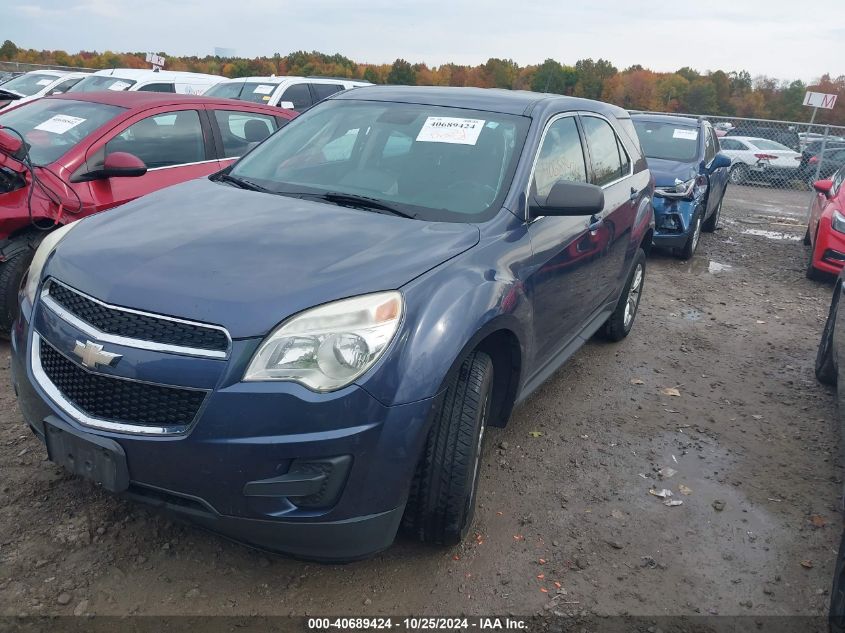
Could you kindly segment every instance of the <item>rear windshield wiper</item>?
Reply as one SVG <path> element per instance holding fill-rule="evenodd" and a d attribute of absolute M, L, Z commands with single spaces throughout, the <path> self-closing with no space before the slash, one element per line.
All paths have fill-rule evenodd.
<path fill-rule="evenodd" d="M 254 191 L 268 192 L 267 189 L 257 184 L 250 181 L 227 174 L 223 174 L 218 177 L 219 180 L 233 184 L 238 187 L 244 189 Z"/>
<path fill-rule="evenodd" d="M 408 213 L 375 198 L 358 195 L 339 192 L 327 192 L 323 194 L 316 194 L 314 197 L 341 205 L 345 205 L 388 212 L 398 216 L 410 219 L 415 219 L 415 216 Z"/>

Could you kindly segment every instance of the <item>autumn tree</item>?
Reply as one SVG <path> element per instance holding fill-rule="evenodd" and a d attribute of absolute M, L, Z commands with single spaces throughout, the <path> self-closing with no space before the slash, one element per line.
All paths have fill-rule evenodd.
<path fill-rule="evenodd" d="M 576 83 L 574 89 L 574 95 L 581 97 L 593 99 L 600 99 L 602 92 L 604 83 L 612 77 L 617 74 L 617 69 L 608 61 L 601 59 L 594 61 L 590 58 L 582 60 L 578 60 L 575 65 L 575 70 L 577 77 Z"/>
<path fill-rule="evenodd" d="M 393 63 L 390 71 L 386 79 L 386 83 L 398 85 L 416 85 L 416 73 L 410 63 L 405 60 L 400 58 Z"/>
<path fill-rule="evenodd" d="M 6 39 L 0 48 L 0 59 L 9 60 L 14 60 L 17 55 L 19 50 L 17 46 L 11 41 Z"/>

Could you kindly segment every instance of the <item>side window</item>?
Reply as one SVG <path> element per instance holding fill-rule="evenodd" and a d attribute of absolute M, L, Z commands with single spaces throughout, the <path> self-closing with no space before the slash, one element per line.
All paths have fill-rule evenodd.
<path fill-rule="evenodd" d="M 708 163 L 714 158 L 717 152 L 717 147 L 712 130 L 709 126 L 705 125 L 705 162 Z"/>
<path fill-rule="evenodd" d="M 555 120 L 547 130 L 537 158 L 532 186 L 537 197 L 542 201 L 549 193 L 553 185 L 559 180 L 582 182 L 587 182 L 585 161 L 583 149 L 575 118 L 570 116 Z"/>
<path fill-rule="evenodd" d="M 336 84 L 311 84 L 311 88 L 313 89 L 315 96 L 315 102 L 318 102 L 337 92 L 343 91 L 343 86 Z"/>
<path fill-rule="evenodd" d="M 281 102 L 288 101 L 293 103 L 293 109 L 297 111 L 302 111 L 312 106 L 312 99 L 308 84 L 302 84 L 295 84 L 288 87 L 283 93 L 280 100 Z"/>
<path fill-rule="evenodd" d="M 214 115 L 222 138 L 224 158 L 233 158 L 241 156 L 266 138 L 276 130 L 275 118 L 271 116 L 253 113 L 222 110 L 215 110 Z"/>
<path fill-rule="evenodd" d="M 138 91 L 156 92 L 167 93 L 172 93 L 175 91 L 174 84 L 170 83 L 152 83 L 139 87 Z"/>
<path fill-rule="evenodd" d="M 621 176 L 625 176 L 631 174 L 631 160 L 624 146 L 621 141 L 621 140 L 617 135 L 617 142 L 621 165 Z"/>
<path fill-rule="evenodd" d="M 730 139 L 724 138 L 721 142 L 722 149 L 731 151 L 735 150 L 739 150 L 743 149 L 741 145 L 738 141 Z"/>
<path fill-rule="evenodd" d="M 206 159 L 204 147 L 203 132 L 198 113 L 192 109 L 147 117 L 135 123 L 107 143 L 106 154 L 117 152 L 127 152 L 140 158 L 150 169 L 203 161 Z"/>
<path fill-rule="evenodd" d="M 593 171 L 594 184 L 601 186 L 608 184 L 628 174 L 629 170 L 623 171 L 622 161 L 620 157 L 618 142 L 614 131 L 607 121 L 593 116 L 584 116 L 582 120 L 588 147 L 589 147 Z"/>

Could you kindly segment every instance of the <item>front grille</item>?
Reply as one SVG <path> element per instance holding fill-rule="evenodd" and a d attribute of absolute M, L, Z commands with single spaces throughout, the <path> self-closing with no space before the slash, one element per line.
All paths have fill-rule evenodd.
<path fill-rule="evenodd" d="M 140 314 L 106 306 L 58 283 L 51 282 L 49 286 L 49 296 L 66 310 L 102 332 L 128 338 L 189 348 L 225 352 L 228 348 L 228 338 L 222 330 L 191 323 L 179 322 L 144 314 Z"/>
<path fill-rule="evenodd" d="M 195 419 L 206 393 L 201 391 L 154 385 L 103 375 L 89 373 L 65 357 L 47 342 L 41 339 L 39 353 L 42 370 L 47 377 L 70 403 L 87 415 L 97 419 L 143 426 L 187 426 Z"/>

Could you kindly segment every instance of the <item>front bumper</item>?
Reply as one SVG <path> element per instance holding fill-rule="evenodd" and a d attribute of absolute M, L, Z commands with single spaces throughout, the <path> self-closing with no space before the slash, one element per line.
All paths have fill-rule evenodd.
<path fill-rule="evenodd" d="M 814 253 L 814 267 L 819 270 L 831 274 L 838 275 L 845 267 L 845 234 L 833 230 L 829 217 L 822 217 L 817 235 L 817 239 L 813 249 Z"/>
<path fill-rule="evenodd" d="M 655 230 L 653 241 L 654 246 L 669 248 L 681 248 L 688 242 L 693 216 L 698 205 L 698 200 L 677 199 L 654 196 L 653 203 L 655 215 Z"/>
<path fill-rule="evenodd" d="M 149 503 L 237 540 L 279 552 L 312 559 L 332 561 L 363 558 L 390 546 L 399 525 L 411 480 L 434 407 L 434 398 L 388 408 L 356 385 L 333 393 L 316 394 L 294 383 L 242 383 L 240 377 L 259 340 L 234 341 L 228 361 L 179 357 L 111 344 L 107 348 L 125 357 L 112 372 L 116 375 L 122 365 L 123 378 L 145 381 L 157 376 L 166 382 L 210 389 L 196 420 L 185 433 L 174 435 L 138 435 L 95 429 L 81 423 L 53 400 L 33 373 L 34 329 L 57 350 L 72 349 L 73 341 L 87 337 L 39 306 L 30 325 L 26 310 L 12 332 L 12 378 L 23 416 L 35 433 L 44 440 L 44 419 L 54 415 L 81 435 L 94 435 L 115 440 L 125 452 L 130 484 L 124 495 Z M 340 456 L 350 460 L 337 496 L 330 507 L 301 507 L 299 498 L 271 494 L 247 495 L 247 485 L 275 480 L 291 471 L 293 465 L 304 460 L 317 461 Z"/>

